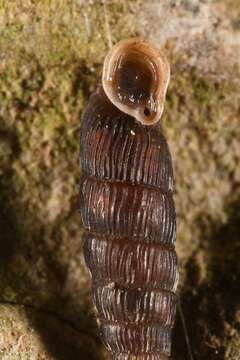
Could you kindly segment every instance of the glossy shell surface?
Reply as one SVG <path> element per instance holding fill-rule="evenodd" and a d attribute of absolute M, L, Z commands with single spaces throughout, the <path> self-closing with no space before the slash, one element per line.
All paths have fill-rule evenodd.
<path fill-rule="evenodd" d="M 102 338 L 115 360 L 148 360 L 167 359 L 171 352 L 171 336 L 176 310 L 176 289 L 178 280 L 177 257 L 175 252 L 176 220 L 173 198 L 173 172 L 169 148 L 158 124 L 147 126 L 115 106 L 106 94 L 101 83 L 99 82 L 89 101 L 82 117 L 80 145 L 81 162 L 80 209 L 84 232 L 83 236 L 85 260 L 92 276 L 93 299 L 100 324 Z"/>

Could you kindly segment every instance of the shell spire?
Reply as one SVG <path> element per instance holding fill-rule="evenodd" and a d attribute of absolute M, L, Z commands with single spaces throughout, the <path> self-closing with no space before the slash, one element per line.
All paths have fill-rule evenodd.
<path fill-rule="evenodd" d="M 166 58 L 160 51 L 143 40 L 139 38 L 131 38 L 119 42 L 111 49 L 105 58 L 103 69 L 102 80 L 103 87 L 106 94 L 110 101 L 120 110 L 132 116 L 137 120 L 144 125 L 151 125 L 159 121 L 163 111 L 165 98 L 170 76 L 170 69 L 169 64 Z"/>

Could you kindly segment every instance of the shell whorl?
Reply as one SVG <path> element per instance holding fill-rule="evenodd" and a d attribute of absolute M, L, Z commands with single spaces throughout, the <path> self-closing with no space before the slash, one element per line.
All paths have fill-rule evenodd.
<path fill-rule="evenodd" d="M 80 146 L 82 176 L 80 190 L 80 207 L 82 222 L 85 230 L 83 235 L 85 260 L 92 276 L 93 298 L 100 324 L 102 337 L 115 360 L 166 360 L 170 354 L 172 329 L 174 322 L 176 306 L 176 297 L 175 293 L 178 280 L 177 259 L 175 251 L 176 224 L 174 203 L 172 195 L 173 185 L 173 173 L 170 153 L 165 139 L 158 125 L 147 126 L 133 117 L 131 112 L 120 109 L 108 95 L 102 83 L 98 83 L 82 116 Z M 136 45 L 136 39 L 131 43 Z"/>

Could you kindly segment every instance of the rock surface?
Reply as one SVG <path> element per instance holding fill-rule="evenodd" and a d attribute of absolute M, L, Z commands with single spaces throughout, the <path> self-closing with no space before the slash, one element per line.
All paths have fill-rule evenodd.
<path fill-rule="evenodd" d="M 0 244 L 0 358 L 6 360 L 45 359 L 93 359 L 100 360 L 108 358 L 99 339 L 90 296 L 90 280 L 82 258 L 81 227 L 78 210 L 79 152 L 79 129 L 81 112 L 100 73 L 102 61 L 111 43 L 130 36 L 141 35 L 151 40 L 157 46 L 164 48 L 172 65 L 172 76 L 166 103 L 163 124 L 173 156 L 176 184 L 175 198 L 178 216 L 178 241 L 177 248 L 180 260 L 181 278 L 179 290 L 183 311 L 195 360 L 239 360 L 240 328 L 239 262 L 240 238 L 239 224 L 240 218 L 240 141 L 239 110 L 240 8 L 238 0 L 216 1 L 181 0 L 160 2 L 156 0 L 140 1 L 64 1 L 39 2 L 14 0 L 10 2 L 0 2 Z M 189 359 L 182 325 L 178 314 L 173 345 L 174 358 L 178 360 Z"/>

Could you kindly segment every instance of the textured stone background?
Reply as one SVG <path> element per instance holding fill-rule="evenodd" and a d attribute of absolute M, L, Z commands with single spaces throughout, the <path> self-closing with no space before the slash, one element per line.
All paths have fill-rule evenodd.
<path fill-rule="evenodd" d="M 100 72 L 102 61 L 108 49 L 110 37 L 113 43 L 125 37 L 140 35 L 150 40 L 157 46 L 164 48 L 172 65 L 172 76 L 163 119 L 163 126 L 173 154 L 176 183 L 175 199 L 178 213 L 178 252 L 180 260 L 181 278 L 179 289 L 183 311 L 195 360 L 240 360 L 240 295 L 239 288 L 240 266 L 240 119 L 239 115 L 240 4 L 238 0 L 175 0 L 104 1 L 84 1 L 78 0 L 0 1 L 0 360 L 71 359 L 101 360 L 108 359 L 99 339 L 90 298 L 90 280 L 84 265 L 81 246 L 81 229 L 77 201 L 79 174 L 79 129 L 81 112 Z M 174 359 L 188 360 L 183 330 L 178 314 L 173 345 Z"/>

